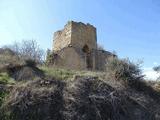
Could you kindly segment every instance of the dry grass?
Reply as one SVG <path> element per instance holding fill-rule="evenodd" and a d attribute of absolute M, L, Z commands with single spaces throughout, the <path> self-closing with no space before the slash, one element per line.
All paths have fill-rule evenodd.
<path fill-rule="evenodd" d="M 5 101 L 2 106 L 0 112 L 0 117 L 4 119 L 2 120 L 42 120 L 49 119 L 60 120 L 62 116 L 61 117 L 61 112 L 60 110 L 63 106 L 62 91 L 64 84 L 63 82 L 52 80 L 44 80 L 38 79 L 38 80 L 26 82 L 20 82 L 15 86 L 14 87 L 9 95 L 5 100 Z"/>
<path fill-rule="evenodd" d="M 87 71 L 82 71 L 74 70 L 66 69 L 58 68 L 50 67 L 40 66 L 42 67 L 38 67 L 43 71 L 44 71 L 45 75 L 48 76 L 49 76 L 56 79 L 63 80 L 72 80 L 77 76 L 81 76 L 81 77 L 85 76 L 92 77 L 98 77 L 99 79 L 103 79 L 105 76 L 105 72 L 101 72 Z"/>
<path fill-rule="evenodd" d="M 112 86 L 109 85 L 103 81 L 98 79 L 94 77 L 83 77 L 77 76 L 74 81 L 49 80 L 45 80 L 39 79 L 25 83 L 20 82 L 14 87 L 8 97 L 7 96 L 3 105 L 0 110 L 0 116 L 4 120 L 52 120 L 50 119 L 57 120 L 154 120 L 156 115 L 159 108 L 152 110 L 149 109 L 153 107 L 152 104 L 156 104 L 154 103 L 151 98 L 145 99 L 150 103 L 146 104 L 138 100 L 143 97 L 147 97 L 147 95 L 140 93 L 130 93 L 131 89 L 128 91 L 122 90 L 117 90 Z"/>

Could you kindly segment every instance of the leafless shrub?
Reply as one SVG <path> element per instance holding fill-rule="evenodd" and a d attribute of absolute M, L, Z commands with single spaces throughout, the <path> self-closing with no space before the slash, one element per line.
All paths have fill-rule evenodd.
<path fill-rule="evenodd" d="M 41 49 L 35 40 L 24 40 L 21 42 L 20 43 L 16 42 L 12 45 L 6 46 L 4 46 L 4 48 L 8 48 L 15 52 L 18 56 L 19 54 L 19 57 L 25 59 L 23 60 L 31 59 L 35 61 L 37 62 L 35 63 L 41 63 L 44 59 L 44 53 L 43 49 Z"/>
<path fill-rule="evenodd" d="M 142 80 L 143 78 L 143 76 L 141 70 L 139 66 L 139 64 L 135 64 L 131 62 L 127 59 L 125 59 L 121 60 L 115 57 L 111 57 L 107 60 L 106 67 L 106 77 L 110 77 L 108 78 L 118 81 L 123 81 L 127 86 L 128 82 L 131 82 L 135 80 Z"/>
<path fill-rule="evenodd" d="M 153 66 L 153 70 L 157 72 L 160 72 L 160 66 L 155 66 L 154 68 Z"/>
<path fill-rule="evenodd" d="M 1 47 L 0 52 L 0 72 L 6 72 L 8 67 L 14 65 L 21 65 L 25 64 L 24 60 L 23 60 L 13 51 L 7 48 L 3 49 Z"/>
<path fill-rule="evenodd" d="M 153 70 L 157 72 L 158 73 L 160 73 L 160 66 L 156 66 L 152 68 L 154 69 Z M 159 82 L 160 78 L 160 74 L 157 79 Z"/>

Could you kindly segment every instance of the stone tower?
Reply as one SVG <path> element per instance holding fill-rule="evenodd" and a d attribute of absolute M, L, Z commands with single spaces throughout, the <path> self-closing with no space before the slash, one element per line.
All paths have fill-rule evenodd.
<path fill-rule="evenodd" d="M 65 25 L 64 29 L 56 32 L 55 31 L 54 36 L 53 49 L 54 51 L 58 51 L 66 47 L 71 46 L 75 47 L 75 48 L 88 49 L 89 51 L 93 49 L 97 49 L 97 43 L 96 28 L 93 26 L 89 24 L 85 24 L 80 22 L 69 21 L 67 25 Z"/>
<path fill-rule="evenodd" d="M 104 70 L 105 68 L 106 61 L 108 57 L 113 55 L 113 54 L 107 51 L 103 50 L 98 50 L 97 47 L 97 39 L 96 28 L 93 26 L 89 24 L 85 24 L 81 22 L 78 22 L 70 21 L 63 27 L 65 28 L 61 30 L 54 33 L 53 48 L 51 62 L 51 64 L 59 67 L 72 69 L 85 70 Z"/>

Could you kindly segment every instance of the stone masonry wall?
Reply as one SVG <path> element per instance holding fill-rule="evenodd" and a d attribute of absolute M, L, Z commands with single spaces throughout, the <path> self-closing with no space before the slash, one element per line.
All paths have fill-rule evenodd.
<path fill-rule="evenodd" d="M 66 47 L 70 44 L 71 44 L 71 26 L 72 28 L 71 24 L 72 26 L 71 22 L 67 22 L 69 23 L 63 28 L 65 29 L 55 32 L 54 34 L 53 49 L 55 51 L 61 50 L 62 49 Z"/>
<path fill-rule="evenodd" d="M 69 21 L 65 26 L 63 30 L 58 31 L 54 33 L 53 52 L 56 56 L 53 61 L 54 61 L 54 65 L 59 67 L 72 69 L 87 70 L 100 70 L 104 71 L 105 69 L 105 65 L 107 61 L 108 57 L 113 56 L 113 54 L 107 51 L 101 50 L 97 50 L 97 41 L 96 28 L 93 26 L 89 24 L 85 24 L 80 22 Z"/>
<path fill-rule="evenodd" d="M 65 25 L 64 29 L 56 32 L 55 31 L 54 35 L 53 50 L 56 51 L 60 50 L 71 45 L 75 47 L 83 49 L 81 48 L 85 47 L 83 46 L 86 45 L 90 48 L 88 49 L 96 49 L 97 47 L 97 41 L 96 28 L 93 26 L 89 24 L 85 24 L 80 22 L 75 22 L 71 21 L 66 25 Z"/>
<path fill-rule="evenodd" d="M 80 22 L 79 23 L 75 22 L 72 22 L 71 39 L 71 43 L 74 47 L 83 48 L 85 44 L 86 45 L 90 48 L 88 49 L 96 49 L 97 47 L 97 42 L 96 29 L 95 27 L 89 24 L 85 24 Z"/>
<path fill-rule="evenodd" d="M 57 59 L 56 59 L 54 64 L 56 65 L 54 66 L 57 66 L 61 68 L 75 69 L 78 70 L 84 70 L 86 69 L 86 65 L 84 57 L 79 49 L 78 49 L 71 47 L 67 47 L 57 52 L 58 56 Z"/>
<path fill-rule="evenodd" d="M 95 58 L 96 62 L 95 60 L 96 65 L 95 69 L 98 70 L 102 71 L 106 70 L 106 65 L 105 67 L 107 60 L 108 62 L 108 58 L 111 57 L 117 57 L 115 55 L 107 51 L 101 50 L 98 50 L 94 51 L 96 54 L 96 60 Z"/>

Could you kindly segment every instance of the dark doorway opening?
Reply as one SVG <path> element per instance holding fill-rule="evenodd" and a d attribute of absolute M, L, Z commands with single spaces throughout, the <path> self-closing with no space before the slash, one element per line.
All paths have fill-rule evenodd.
<path fill-rule="evenodd" d="M 84 53 L 89 53 L 90 50 L 89 49 L 88 45 L 84 45 L 84 47 L 82 49 Z"/>
<path fill-rule="evenodd" d="M 88 46 L 89 45 L 84 45 L 84 48 L 83 46 L 82 50 L 85 54 L 86 61 L 87 69 L 90 69 L 90 71 L 93 67 L 93 63 L 91 55 L 91 52 Z"/>

